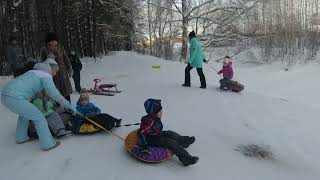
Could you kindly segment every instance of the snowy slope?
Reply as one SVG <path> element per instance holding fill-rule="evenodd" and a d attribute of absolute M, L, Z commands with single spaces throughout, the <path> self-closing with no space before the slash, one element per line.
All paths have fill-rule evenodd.
<path fill-rule="evenodd" d="M 117 82 L 123 93 L 113 97 L 91 96 L 91 101 L 97 104 L 105 112 L 123 119 L 123 123 L 137 123 L 144 114 L 143 102 L 149 97 L 162 99 L 164 111 L 163 120 L 166 129 L 171 129 L 183 134 L 196 136 L 196 143 L 188 149 L 191 154 L 199 156 L 201 160 L 195 166 L 185 167 L 180 166 L 176 159 L 160 164 L 145 164 L 137 161 L 129 156 L 124 149 L 122 142 L 108 134 L 101 134 L 89 136 L 71 136 L 62 140 L 62 146 L 49 152 L 42 152 L 36 141 L 20 145 L 15 144 L 14 136 L 17 117 L 0 105 L 0 112 L 2 116 L 0 131 L 0 171 L 1 179 L 45 180 L 57 179 L 62 180 L 109 179 L 132 179 L 136 180 L 147 179 L 183 179 L 256 180 L 279 179 L 283 180 L 304 179 L 319 179 L 320 160 L 319 124 L 318 105 L 315 100 L 319 98 L 316 87 L 311 90 L 308 84 L 315 81 L 320 69 L 318 65 L 314 67 L 303 66 L 284 73 L 277 65 L 252 67 L 235 63 L 236 78 L 248 86 L 242 94 L 224 93 L 216 90 L 219 77 L 207 65 L 204 69 L 207 78 L 208 88 L 204 90 L 198 88 L 199 84 L 195 69 L 192 73 L 193 83 L 193 88 L 184 88 L 180 86 L 183 82 L 185 65 L 177 62 L 164 61 L 153 57 L 145 56 L 122 52 L 115 55 L 106 57 L 96 63 L 91 60 L 84 60 L 85 64 L 82 76 L 82 85 L 91 88 L 93 78 L 104 78 L 103 82 Z M 276 160 L 272 161 L 251 159 L 234 150 L 238 144 L 255 143 L 269 145 L 275 153 Z M 135 127 L 126 127 L 115 130 L 117 134 L 125 137 Z M 152 69 L 151 65 L 161 65 L 161 69 Z M 1 78 L 0 86 L 2 86 L 8 78 Z M 72 98 L 76 100 L 79 96 L 74 94 Z M 219 64 L 211 64 L 218 68 Z M 298 87 L 301 82 L 302 86 Z"/>

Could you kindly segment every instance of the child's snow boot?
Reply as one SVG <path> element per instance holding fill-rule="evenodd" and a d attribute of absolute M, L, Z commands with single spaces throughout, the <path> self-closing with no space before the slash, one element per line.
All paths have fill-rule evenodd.
<path fill-rule="evenodd" d="M 69 131 L 64 129 L 60 129 L 57 134 L 58 135 L 56 135 L 58 139 L 63 137 L 72 133 L 72 131 Z"/>
<path fill-rule="evenodd" d="M 181 145 L 185 148 L 189 148 L 188 147 L 195 142 L 195 137 L 193 136 L 192 137 L 188 137 L 184 138 L 186 139 L 184 143 Z"/>
<path fill-rule="evenodd" d="M 191 157 L 191 158 L 188 165 L 187 166 L 196 164 L 199 160 L 200 159 L 196 156 L 195 156 Z M 186 166 L 186 165 L 185 164 L 185 166 Z"/>
<path fill-rule="evenodd" d="M 195 156 L 190 156 L 186 158 L 185 158 L 181 160 L 180 160 L 183 165 L 183 166 L 187 166 L 195 164 L 198 162 L 199 158 Z"/>
<path fill-rule="evenodd" d="M 119 120 L 115 121 L 115 123 L 114 127 L 118 128 L 121 127 L 121 123 L 122 119 L 117 119 Z"/>

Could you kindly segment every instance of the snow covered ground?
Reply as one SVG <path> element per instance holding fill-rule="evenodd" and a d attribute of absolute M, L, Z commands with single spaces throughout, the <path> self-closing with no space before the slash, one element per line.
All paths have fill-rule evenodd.
<path fill-rule="evenodd" d="M 319 64 L 296 66 L 286 72 L 280 64 L 268 65 L 252 65 L 235 63 L 235 78 L 246 85 L 245 91 L 241 94 L 217 92 L 219 76 L 206 65 L 204 69 L 208 85 L 206 90 L 199 89 L 200 84 L 195 70 L 192 71 L 192 77 L 193 87 L 189 88 L 180 87 L 183 82 L 185 65 L 177 62 L 165 61 L 150 56 L 141 56 L 131 52 L 123 52 L 112 56 L 108 56 L 96 63 L 91 60 L 84 60 L 84 69 L 82 73 L 82 87 L 92 87 L 92 78 L 103 78 L 103 82 L 116 82 L 123 93 L 113 97 L 91 96 L 91 101 L 97 104 L 104 112 L 123 119 L 123 123 L 132 123 L 139 122 L 141 117 L 145 114 L 143 103 L 147 98 L 158 98 L 162 99 L 164 111 L 163 120 L 166 129 L 174 130 L 183 134 L 196 136 L 196 143 L 188 149 L 191 154 L 199 156 L 200 160 L 198 164 L 188 167 L 181 166 L 176 159 L 159 164 L 144 164 L 132 158 L 125 150 L 122 142 L 108 134 L 103 133 L 89 136 L 70 136 L 62 140 L 62 145 L 58 148 L 48 152 L 41 151 L 36 141 L 20 145 L 15 144 L 14 137 L 17 116 L 0 105 L 1 122 L 0 129 L 0 179 L 7 180 L 67 180 L 106 179 L 110 180 L 123 179 L 139 180 L 144 179 L 164 180 L 179 179 L 187 180 L 204 179 L 235 180 L 264 180 L 277 179 L 282 180 L 319 179 L 320 175 L 320 137 L 319 130 L 320 122 L 318 92 L 320 87 L 318 79 L 320 68 Z M 275 155 L 275 160 L 259 160 L 246 157 L 234 150 L 238 145 L 252 143 L 270 146 Z M 114 132 L 124 137 L 136 127 L 122 127 Z M 10 78 L 2 77 L 0 81 L 0 87 Z M 152 69 L 151 65 L 161 65 L 161 69 Z M 75 94 L 72 96 L 74 103 L 79 96 Z M 221 64 L 211 64 L 218 69 Z"/>

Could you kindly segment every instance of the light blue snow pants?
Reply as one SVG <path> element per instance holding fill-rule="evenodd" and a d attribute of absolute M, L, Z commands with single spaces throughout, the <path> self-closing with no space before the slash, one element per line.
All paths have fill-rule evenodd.
<path fill-rule="evenodd" d="M 1 103 L 11 111 L 19 115 L 16 132 L 16 139 L 17 143 L 22 143 L 29 140 L 27 133 L 29 122 L 29 120 L 32 120 L 34 124 L 39 138 L 40 146 L 43 150 L 53 147 L 56 143 L 52 136 L 48 127 L 47 121 L 41 111 L 36 108 L 33 104 L 23 98 L 7 96 L 8 95 L 1 95 Z"/>

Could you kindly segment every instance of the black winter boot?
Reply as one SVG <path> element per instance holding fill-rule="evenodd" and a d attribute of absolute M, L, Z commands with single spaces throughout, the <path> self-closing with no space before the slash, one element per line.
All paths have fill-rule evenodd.
<path fill-rule="evenodd" d="M 195 137 L 193 136 L 192 137 L 188 137 L 184 138 L 186 139 L 182 145 L 182 147 L 187 148 L 192 144 L 195 142 Z"/>
<path fill-rule="evenodd" d="M 121 123 L 122 119 L 117 119 L 119 120 L 115 121 L 115 123 L 114 127 L 119 128 L 117 127 L 121 127 Z"/>
<path fill-rule="evenodd" d="M 187 156 L 189 157 L 179 159 L 183 165 L 183 166 L 187 166 L 195 164 L 199 161 L 199 158 L 195 156 Z"/>

